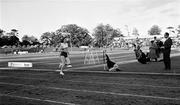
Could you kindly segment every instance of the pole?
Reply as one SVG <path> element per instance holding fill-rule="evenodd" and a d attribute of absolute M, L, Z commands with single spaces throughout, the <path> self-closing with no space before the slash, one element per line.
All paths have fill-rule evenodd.
<path fill-rule="evenodd" d="M 103 58 L 104 70 L 106 70 L 106 68 L 105 65 L 106 67 L 105 62 L 105 54 L 104 45 L 103 40 L 104 42 L 103 32 L 102 30 L 102 41 L 103 53 Z"/>
<path fill-rule="evenodd" d="M 70 35 L 70 41 L 71 53 L 72 51 L 72 44 L 71 33 Z"/>

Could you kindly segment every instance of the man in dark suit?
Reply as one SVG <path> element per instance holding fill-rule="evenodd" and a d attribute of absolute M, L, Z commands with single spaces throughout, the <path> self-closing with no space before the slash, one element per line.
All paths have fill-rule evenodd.
<path fill-rule="evenodd" d="M 163 58 L 165 66 L 165 70 L 170 70 L 171 68 L 171 61 L 170 57 L 171 49 L 172 41 L 170 37 L 169 38 L 169 33 L 166 32 L 164 35 L 164 36 L 166 39 L 164 43 L 163 56 Z"/>

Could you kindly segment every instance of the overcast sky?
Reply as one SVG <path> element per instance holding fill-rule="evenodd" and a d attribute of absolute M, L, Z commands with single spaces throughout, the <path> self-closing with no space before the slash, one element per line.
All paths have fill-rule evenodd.
<path fill-rule="evenodd" d="M 19 30 L 20 37 L 26 34 L 29 35 L 33 35 L 39 38 L 42 34 L 42 33 L 50 31 L 54 31 L 58 29 L 63 25 L 70 24 L 76 24 L 82 27 L 87 28 L 91 33 L 95 27 L 100 23 L 112 25 L 114 28 L 120 28 L 125 31 L 125 25 L 129 25 L 128 26 L 130 30 L 135 27 L 138 29 L 140 34 L 143 35 L 147 34 L 147 30 L 153 25 L 159 25 L 163 29 L 169 26 L 177 27 L 177 25 L 180 25 L 180 0 L 0 0 L 0 28 L 8 32 L 12 29 L 16 29 Z"/>

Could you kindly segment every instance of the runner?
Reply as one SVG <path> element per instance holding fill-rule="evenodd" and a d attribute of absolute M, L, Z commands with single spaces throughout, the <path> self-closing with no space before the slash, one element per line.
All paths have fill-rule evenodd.
<path fill-rule="evenodd" d="M 72 67 L 72 66 L 70 62 L 69 56 L 68 47 L 67 39 L 65 37 L 62 41 L 62 43 L 60 45 L 60 57 L 61 61 L 59 65 L 60 71 L 60 75 L 64 76 L 62 75 L 64 75 L 63 70 L 64 65 L 67 65 L 67 67 Z"/>

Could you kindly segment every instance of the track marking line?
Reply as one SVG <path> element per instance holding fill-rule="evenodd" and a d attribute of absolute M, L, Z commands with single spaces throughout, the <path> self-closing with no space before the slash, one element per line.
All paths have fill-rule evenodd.
<path fill-rule="evenodd" d="M 93 84 L 97 84 L 112 85 L 117 85 L 126 86 L 130 86 L 145 87 L 160 88 L 169 88 L 180 89 L 180 87 L 162 86 L 151 85 L 137 84 L 130 84 L 116 83 L 101 82 L 90 81 L 86 81 L 72 80 L 62 80 L 64 81 L 78 83 L 76 82 L 86 83 Z M 12 78 L 23 79 L 38 80 L 47 81 L 50 79 L 38 78 L 31 78 L 21 77 L 7 76 L 0 76 L 0 78 Z M 128 78 L 124 78 L 122 79 L 126 79 Z"/>
<path fill-rule="evenodd" d="M 34 98 L 21 96 L 14 95 L 4 94 L 0 94 L 0 96 L 3 96 L 15 98 L 19 98 L 29 100 L 40 101 L 52 103 L 58 104 L 71 105 L 77 105 L 79 104 L 69 103 L 58 101 L 51 100 L 43 99 Z"/>
<path fill-rule="evenodd" d="M 37 55 L 37 56 L 33 56 L 33 57 L 27 55 L 27 56 L 25 55 L 25 56 L 17 56 L 17 59 L 16 56 L 13 56 L 11 59 L 1 59 L 0 62 L 3 62 L 3 61 L 11 61 L 11 60 L 17 60 L 18 62 L 19 60 L 26 60 L 26 58 L 25 57 L 29 57 L 28 60 L 36 60 L 37 59 L 57 58 L 57 56 L 60 56 L 58 54 L 55 54 L 51 56 L 51 55 L 47 57 L 47 56 L 39 56 Z M 128 52 L 122 52 L 117 54 L 124 54 L 127 53 L 127 54 L 130 54 Z M 71 57 L 80 56 L 76 54 L 75 55 L 71 55 Z M 112 54 L 116 54 L 116 53 L 112 53 Z M 131 51 L 130 53 L 132 53 Z M 7 58 L 6 56 L 5 58 Z M 79 53 L 78 53 L 79 54 Z M 82 53 L 83 54 L 83 53 Z M 31 57 L 31 58 L 30 58 Z"/>
<path fill-rule="evenodd" d="M 117 72 L 101 71 L 84 70 L 83 69 L 94 68 L 99 67 L 103 67 L 103 63 L 102 65 L 87 66 L 83 67 L 71 68 L 64 69 L 63 71 L 71 72 L 84 73 L 97 73 L 112 74 L 118 74 L 116 73 L 123 74 L 127 74 L 142 75 L 157 75 L 172 76 L 180 76 L 180 73 L 157 73 L 153 72 L 155 73 L 151 72 L 127 72 L 123 71 Z M 17 69 L 27 71 L 31 70 L 34 71 L 42 71 L 51 72 L 56 71 L 54 72 L 58 72 L 61 70 L 49 69 L 33 69 L 23 70 L 26 68 L 13 68 L 5 67 L 1 67 L 0 70 L 15 70 Z M 83 70 L 80 70 L 78 69 L 82 69 Z"/>
<path fill-rule="evenodd" d="M 112 95 L 125 96 L 130 97 L 134 97 L 147 98 L 156 99 L 169 100 L 173 100 L 180 101 L 180 98 L 173 98 L 167 97 L 153 96 L 141 95 L 129 94 L 121 93 L 107 92 L 97 91 L 85 90 L 81 89 L 83 90 L 74 89 L 66 88 L 50 87 L 44 87 L 40 86 L 28 85 L 23 84 L 9 83 L 0 82 L 0 84 L 9 85 L 20 86 L 29 87 L 36 88 L 40 88 L 44 89 L 42 88 L 47 89 L 58 90 L 73 91 L 77 92 L 92 93 L 101 94 Z"/>
<path fill-rule="evenodd" d="M 86 71 L 88 70 L 84 71 L 78 69 L 82 69 L 93 68 L 99 67 L 103 67 L 105 65 L 103 64 L 98 64 L 100 65 L 95 65 L 91 66 L 93 65 L 88 66 L 78 67 L 74 68 L 74 66 L 72 71 L 72 68 L 68 69 L 64 69 L 64 71 L 68 71 L 72 72 L 70 71 L 77 72 L 88 72 L 103 73 L 115 73 L 130 74 L 139 74 L 154 75 L 175 75 L 180 76 L 180 73 L 154 73 L 140 72 L 122 72 L 124 71 L 120 72 L 114 72 L 100 71 Z M 119 64 L 125 64 L 130 63 L 137 62 L 137 60 L 126 60 L 128 61 L 124 61 L 116 62 Z M 58 71 L 59 73 L 59 70 L 55 70 L 45 69 L 29 69 L 27 70 L 42 71 Z M 13 68 L 9 68 L 5 67 L 6 68 L 0 68 L 0 70 L 7 69 L 5 70 L 10 69 L 15 69 Z M 173 54 L 170 56 L 179 56 L 180 54 L 178 53 L 177 54 Z M 22 69 L 20 68 L 15 68 L 16 69 Z"/>
<path fill-rule="evenodd" d="M 59 64 L 59 62 L 51 62 L 47 61 L 49 62 L 43 62 L 35 61 L 32 63 L 41 64 Z M 71 61 L 72 65 L 74 63 L 80 63 L 84 62 L 84 59 L 79 60 L 74 62 Z M 125 58 L 130 56 L 121 56 L 117 58 L 122 60 L 126 59 L 125 60 L 128 58 Z M 111 57 L 111 59 L 114 59 L 118 57 L 116 57 Z M 129 57 L 133 58 L 135 57 L 131 56 Z M 121 62 L 123 61 L 119 61 Z M 123 63 L 119 63 L 121 64 Z M 136 59 L 136 61 L 137 61 L 137 60 Z M 117 63 L 118 63 L 118 62 L 117 61 Z M 126 63 L 126 62 L 125 61 L 125 63 Z"/>

